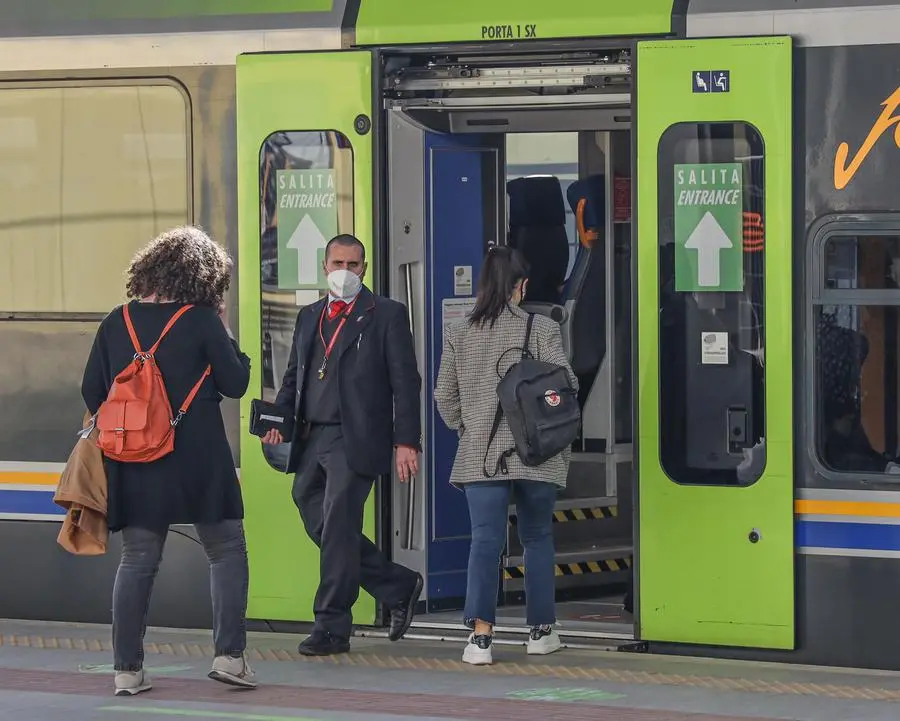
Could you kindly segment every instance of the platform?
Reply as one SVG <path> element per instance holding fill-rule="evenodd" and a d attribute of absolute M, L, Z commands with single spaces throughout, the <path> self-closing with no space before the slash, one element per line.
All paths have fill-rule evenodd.
<path fill-rule="evenodd" d="M 379 638 L 357 638 L 350 654 L 326 659 L 304 659 L 295 654 L 299 636 L 251 633 L 250 657 L 261 684 L 255 691 L 236 691 L 206 679 L 212 654 L 209 633 L 150 629 L 146 646 L 146 667 L 155 687 L 138 698 L 113 697 L 109 628 L 101 626 L 0 621 L 0 718 L 21 721 L 115 721 L 119 719 L 233 719 L 239 721 L 384 721 L 390 719 L 439 719 L 483 721 L 737 721 L 787 719 L 826 721 L 867 721 L 895 719 L 900 715 L 900 674 L 839 670 L 567 649 L 547 658 L 528 657 L 520 646 L 497 647 L 494 667 L 473 668 L 460 663 L 460 644 L 403 640 L 395 644 Z"/>

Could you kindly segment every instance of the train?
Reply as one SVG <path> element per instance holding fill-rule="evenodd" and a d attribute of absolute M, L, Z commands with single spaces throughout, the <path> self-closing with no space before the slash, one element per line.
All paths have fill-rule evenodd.
<path fill-rule="evenodd" d="M 367 247 L 369 287 L 406 304 L 422 376 L 423 453 L 420 476 L 407 485 L 382 477 L 367 505 L 365 530 L 393 559 L 421 572 L 426 581 L 414 631 L 434 638 L 460 627 L 470 530 L 464 498 L 446 483 L 457 442 L 433 410 L 432 396 L 444 328 L 471 310 L 482 256 L 492 244 L 513 244 L 533 267 L 526 308 L 556 320 L 580 383 L 583 426 L 554 515 L 559 629 L 565 640 L 616 645 L 624 650 L 900 670 L 893 611 L 900 593 L 900 174 L 900 47 L 892 31 L 900 19 L 900 3 L 866 0 L 634 0 L 624 3 L 455 0 L 452 4 L 390 0 L 182 0 L 162 3 L 33 1 L 5 5 L 0 29 L 0 617 L 108 623 L 119 537 L 102 558 L 73 558 L 56 544 L 62 513 L 51 497 L 83 416 L 80 377 L 97 324 L 124 296 L 123 271 L 134 252 L 163 229 L 186 223 L 201 225 L 236 258 L 235 281 L 226 301 L 253 370 L 247 397 L 222 405 L 244 496 L 251 579 L 248 615 L 256 627 L 287 631 L 310 622 L 320 560 L 291 502 L 285 446 L 265 447 L 247 429 L 251 399 L 273 399 L 285 368 L 295 314 L 325 291 L 319 263 L 328 237 L 353 232 Z M 172 527 L 150 607 L 151 625 L 204 628 L 211 619 L 205 556 L 191 527 Z M 523 631 L 524 562 L 512 506 L 498 592 L 501 628 Z M 353 613 L 367 631 L 384 625 L 385 612 L 363 593 Z"/>

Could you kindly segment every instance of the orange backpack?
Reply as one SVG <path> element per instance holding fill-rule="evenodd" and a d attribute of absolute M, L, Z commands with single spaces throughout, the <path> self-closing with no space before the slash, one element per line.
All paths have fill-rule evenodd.
<path fill-rule="evenodd" d="M 161 373 L 154 355 L 161 341 L 176 322 L 193 305 L 186 305 L 178 310 L 164 328 L 155 344 L 146 352 L 142 351 L 126 305 L 122 306 L 125 323 L 136 352 L 132 362 L 115 377 L 106 399 L 99 408 L 96 424 L 98 431 L 97 445 L 107 458 L 122 462 L 143 463 L 152 462 L 174 451 L 175 428 L 190 406 L 204 381 L 211 371 L 209 365 L 190 392 L 174 418 Z"/>

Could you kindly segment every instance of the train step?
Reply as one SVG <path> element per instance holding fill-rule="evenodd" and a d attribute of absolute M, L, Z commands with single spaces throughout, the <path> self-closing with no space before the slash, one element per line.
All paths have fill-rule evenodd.
<path fill-rule="evenodd" d="M 617 651 L 633 644 L 633 634 L 627 632 L 623 629 L 620 633 L 602 630 L 590 631 L 582 629 L 567 629 L 562 624 L 556 628 L 565 648 Z M 421 620 L 415 620 L 404 638 L 410 640 L 450 642 L 463 643 L 472 632 L 460 624 L 430 621 L 426 618 Z M 494 643 L 498 645 L 522 646 L 527 643 L 529 629 L 524 626 L 512 626 L 496 625 L 494 629 Z M 381 632 L 361 632 L 357 630 L 354 635 L 364 635 L 381 636 Z"/>
<path fill-rule="evenodd" d="M 560 522 L 560 516 L 564 517 L 568 520 L 587 520 L 614 517 L 618 515 L 617 499 L 613 497 L 595 497 L 591 498 L 561 499 L 554 504 L 554 522 Z M 515 523 L 517 516 L 515 505 L 511 504 L 509 508 L 510 523 Z"/>
<path fill-rule="evenodd" d="M 618 542 L 613 541 L 599 546 L 558 550 L 555 556 L 555 576 L 560 577 L 572 577 L 574 581 L 578 578 L 595 574 L 615 574 L 627 572 L 632 567 L 633 545 L 629 542 L 622 540 Z M 524 555 L 509 555 L 504 557 L 503 570 L 505 580 L 525 579 Z"/>

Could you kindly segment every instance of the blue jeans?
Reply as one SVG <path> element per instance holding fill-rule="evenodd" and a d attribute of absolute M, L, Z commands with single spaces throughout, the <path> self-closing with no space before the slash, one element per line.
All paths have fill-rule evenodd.
<path fill-rule="evenodd" d="M 557 486 L 542 482 L 513 480 L 476 482 L 464 486 L 471 521 L 472 539 L 468 563 L 467 590 L 464 617 L 469 626 L 474 618 L 495 625 L 499 583 L 500 559 L 505 545 L 510 494 L 514 495 L 517 514 L 517 531 L 525 552 L 525 583 L 527 610 L 527 622 L 529 626 L 547 625 L 555 623 L 555 584 L 554 547 L 552 525 Z"/>
<path fill-rule="evenodd" d="M 114 667 L 116 671 L 140 671 L 144 660 L 143 642 L 152 590 L 162 557 L 168 529 L 157 531 L 136 527 L 127 527 L 122 530 L 122 553 L 113 591 L 113 629 Z M 246 649 L 246 612 L 249 582 L 247 554 L 242 520 L 224 520 L 213 524 L 194 524 L 209 563 L 215 652 L 216 656 L 238 656 Z"/>

